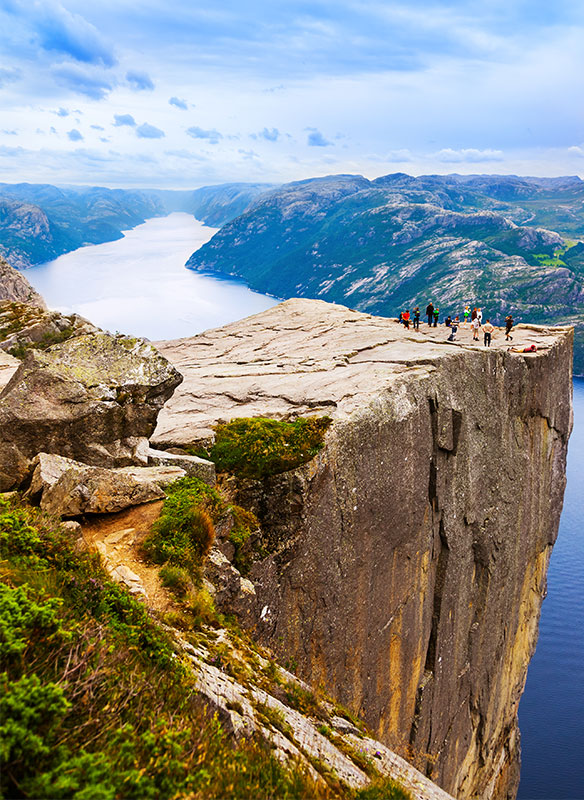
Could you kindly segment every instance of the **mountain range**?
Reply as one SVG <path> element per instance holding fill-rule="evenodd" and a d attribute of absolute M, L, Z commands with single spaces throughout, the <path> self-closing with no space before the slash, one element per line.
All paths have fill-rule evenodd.
<path fill-rule="evenodd" d="M 399 173 L 372 180 L 353 175 L 338 175 L 287 184 L 257 197 L 246 212 L 225 224 L 209 242 L 191 256 L 186 265 L 191 269 L 241 277 L 253 289 L 285 298 L 295 296 L 319 298 L 376 314 L 397 316 L 400 310 L 418 305 L 423 310 L 430 299 L 446 314 L 461 314 L 465 304 L 482 307 L 485 315 L 500 324 L 509 312 L 518 321 L 546 324 L 570 323 L 576 325 L 576 371 L 584 373 L 584 242 L 584 182 L 577 177 L 546 179 L 505 176 L 410 176 Z"/>
<path fill-rule="evenodd" d="M 577 374 L 584 374 L 584 183 L 579 177 L 541 178 L 488 175 L 434 175 L 415 177 L 400 172 L 371 180 L 358 175 L 336 175 L 279 185 L 231 183 L 191 190 L 113 190 L 102 188 L 0 183 L 0 254 L 20 269 L 44 262 L 83 245 L 115 240 L 146 219 L 181 210 L 220 230 L 186 262 L 190 269 L 239 277 L 253 289 L 282 298 L 309 297 L 341 303 L 369 313 L 393 316 L 416 305 L 423 309 L 430 299 L 446 314 L 461 314 L 464 305 L 478 306 L 497 324 L 510 312 L 517 321 L 545 324 L 572 324 L 576 327 L 575 364 Z"/>

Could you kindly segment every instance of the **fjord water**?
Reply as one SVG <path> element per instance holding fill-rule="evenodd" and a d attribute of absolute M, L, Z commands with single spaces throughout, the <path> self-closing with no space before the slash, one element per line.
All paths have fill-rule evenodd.
<path fill-rule="evenodd" d="M 123 239 L 99 245 L 84 247 L 26 271 L 26 277 L 43 296 L 50 307 L 67 313 L 76 312 L 107 330 L 142 336 L 154 340 L 186 337 L 267 309 L 276 303 L 275 299 L 252 291 L 242 282 L 209 277 L 184 268 L 184 264 L 192 253 L 212 237 L 216 229 L 207 227 L 186 213 L 173 213 L 166 217 L 151 219 L 131 230 L 126 232 Z"/>
<path fill-rule="evenodd" d="M 242 283 L 199 274 L 183 267 L 189 255 L 212 237 L 214 231 L 186 214 L 176 213 L 164 218 L 152 219 L 125 234 L 124 240 L 83 248 L 26 272 L 27 277 L 51 307 L 69 312 L 76 311 L 106 329 L 144 336 L 154 340 L 185 337 L 264 310 L 276 302 L 273 298 L 253 292 Z M 522 737 L 522 773 L 518 800 L 583 800 L 584 796 L 580 751 L 584 735 L 584 710 L 581 705 L 584 682 L 584 463 L 584 379 L 574 380 L 575 424 L 569 447 L 567 488 L 558 541 L 552 555 L 548 580 L 548 595 L 543 605 L 537 651 L 530 666 L 525 693 L 520 703 L 519 718 Z"/>
<path fill-rule="evenodd" d="M 568 478 L 558 539 L 552 553 L 548 575 L 548 594 L 543 603 L 537 649 L 529 668 L 525 692 L 520 702 L 519 719 L 522 741 L 522 766 L 518 800 L 582 800 L 584 796 L 584 775 L 582 752 L 584 737 L 584 414 L 584 378 L 574 380 L 574 427 L 568 450 Z"/>

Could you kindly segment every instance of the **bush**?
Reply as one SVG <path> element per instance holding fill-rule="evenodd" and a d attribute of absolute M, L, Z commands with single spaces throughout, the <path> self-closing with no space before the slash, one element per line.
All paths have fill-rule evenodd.
<path fill-rule="evenodd" d="M 160 578 L 163 585 L 179 597 L 184 597 L 191 585 L 190 575 L 184 568 L 166 564 L 160 568 L 159 573 Z"/>
<path fill-rule="evenodd" d="M 154 524 L 151 533 L 144 542 L 144 550 L 155 563 L 172 565 L 184 568 L 196 582 L 200 582 L 200 570 L 202 562 L 213 542 L 215 534 L 213 523 L 213 516 L 217 517 L 225 504 L 218 493 L 196 478 L 186 476 L 168 487 L 167 494 L 160 517 Z"/>
<path fill-rule="evenodd" d="M 325 433 L 331 422 L 329 417 L 315 417 L 299 418 L 292 423 L 259 417 L 236 419 L 225 425 L 217 425 L 215 441 L 209 456 L 214 462 L 219 472 L 229 472 L 242 477 L 257 479 L 261 479 L 293 469 L 311 460 L 322 447 Z"/>

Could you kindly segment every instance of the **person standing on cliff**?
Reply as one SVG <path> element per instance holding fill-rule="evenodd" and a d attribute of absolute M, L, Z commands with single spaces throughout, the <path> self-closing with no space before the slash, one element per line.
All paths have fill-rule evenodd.
<path fill-rule="evenodd" d="M 479 327 L 483 326 L 482 325 L 482 321 L 483 313 L 481 308 L 478 308 L 477 311 L 477 318 L 479 322 Z"/>
<path fill-rule="evenodd" d="M 432 327 L 432 323 L 434 308 L 432 301 L 430 301 L 426 309 L 426 315 L 428 319 L 428 325 Z"/>
<path fill-rule="evenodd" d="M 464 309 L 464 328 L 466 329 L 469 318 L 471 313 L 470 306 L 466 305 Z"/>
<path fill-rule="evenodd" d="M 492 335 L 495 329 L 493 325 L 491 324 L 489 319 L 487 319 L 485 325 L 483 326 L 484 338 L 484 347 L 490 347 Z"/>
<path fill-rule="evenodd" d="M 479 327 L 478 317 L 474 317 L 471 322 L 472 337 L 473 341 L 478 341 L 479 339 L 478 333 Z"/>
<path fill-rule="evenodd" d="M 417 305 L 414 309 L 413 327 L 414 329 L 419 331 L 420 315 L 420 310 L 418 306 Z"/>
<path fill-rule="evenodd" d="M 403 312 L 402 316 L 402 320 L 405 328 L 409 329 L 410 318 L 410 314 L 409 310 L 407 310 Z"/>
<path fill-rule="evenodd" d="M 472 323 L 477 317 L 477 309 L 478 308 L 474 307 L 471 313 L 471 326 L 472 328 Z"/>
<path fill-rule="evenodd" d="M 514 322 L 513 318 L 510 313 L 505 319 L 506 330 L 505 331 L 505 340 L 508 341 L 514 338 L 510 335 L 513 327 Z"/>
<path fill-rule="evenodd" d="M 433 310 L 433 319 L 434 321 L 432 326 L 437 327 L 439 316 L 439 307 L 435 307 Z"/>

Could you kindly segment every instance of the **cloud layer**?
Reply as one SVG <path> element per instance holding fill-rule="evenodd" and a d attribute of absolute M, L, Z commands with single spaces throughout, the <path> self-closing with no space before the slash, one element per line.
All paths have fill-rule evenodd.
<path fill-rule="evenodd" d="M 422 0 L 418 3 L 342 0 L 288 0 L 273 4 L 219 0 L 211 7 L 182 3 L 170 14 L 161 0 L 138 4 L 130 0 L 107 0 L 91 5 L 84 0 L 1 0 L 0 25 L 5 33 L 0 44 L 3 129 L 0 133 L 0 180 L 54 180 L 54 171 L 65 169 L 67 182 L 127 185 L 193 186 L 230 180 L 290 180 L 335 172 L 361 172 L 371 177 L 401 168 L 409 172 L 488 171 L 540 174 L 583 173 L 584 120 L 578 103 L 584 71 L 584 5 L 570 1 L 516 0 Z"/>

